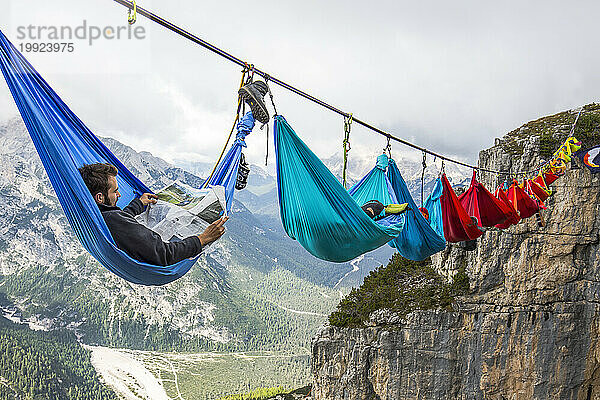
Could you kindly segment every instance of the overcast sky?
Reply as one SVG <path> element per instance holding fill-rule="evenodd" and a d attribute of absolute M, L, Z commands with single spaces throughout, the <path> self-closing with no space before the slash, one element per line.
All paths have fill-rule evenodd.
<path fill-rule="evenodd" d="M 427 1 L 423 2 L 385 1 L 243 1 L 141 0 L 138 4 L 281 79 L 304 90 L 376 126 L 436 151 L 474 162 L 479 150 L 493 145 L 493 139 L 533 119 L 600 100 L 600 35 L 598 28 L 600 1 Z M 144 39 L 97 39 L 90 46 L 89 39 L 58 40 L 74 43 L 73 53 L 25 53 L 26 57 L 73 110 L 96 134 L 113 137 L 139 150 L 145 150 L 171 161 L 177 158 L 210 162 L 217 156 L 233 121 L 241 68 L 139 16 L 136 26 L 144 29 Z M 40 41 L 36 38 L 19 39 L 19 27 L 66 26 L 111 27 L 126 26 L 126 9 L 111 0 L 1 0 L 0 28 L 16 46 Z M 273 85 L 277 107 L 300 136 L 320 157 L 327 157 L 341 150 L 343 118 Z M 353 152 L 379 152 L 385 143 L 383 138 L 355 125 L 351 135 Z M 253 163 L 261 163 L 265 153 L 265 131 L 256 130 L 249 139 L 247 154 Z M 18 114 L 5 84 L 0 84 L 0 121 Z M 407 151 L 394 144 L 394 154 Z"/>

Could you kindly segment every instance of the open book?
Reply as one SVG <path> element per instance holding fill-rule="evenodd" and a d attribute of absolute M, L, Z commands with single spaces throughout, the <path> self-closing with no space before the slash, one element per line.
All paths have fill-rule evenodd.
<path fill-rule="evenodd" d="M 225 188 L 221 186 L 214 186 L 203 189 L 197 189 L 178 181 L 176 181 L 156 193 L 159 199 L 155 205 L 149 205 L 146 211 L 136 217 L 138 221 L 159 234 L 165 242 L 181 240 L 187 237 L 200 234 L 210 224 L 226 214 Z"/>

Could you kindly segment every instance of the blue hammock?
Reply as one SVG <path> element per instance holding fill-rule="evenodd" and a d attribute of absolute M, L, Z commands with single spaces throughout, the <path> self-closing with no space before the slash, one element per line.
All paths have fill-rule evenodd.
<path fill-rule="evenodd" d="M 110 271 L 133 283 L 147 285 L 161 285 L 171 282 L 185 274 L 196 263 L 197 258 L 185 260 L 171 266 L 156 266 L 134 260 L 117 247 L 96 204 L 78 172 L 78 168 L 85 164 L 105 162 L 115 165 L 119 171 L 117 179 L 121 196 L 118 205 L 122 207 L 144 192 L 152 191 L 133 175 L 83 123 L 67 106 L 28 62 L 14 47 L 0 30 L 0 67 L 66 216 L 82 245 L 91 255 Z"/>
<path fill-rule="evenodd" d="M 383 226 L 376 223 L 365 213 L 334 176 L 322 163 L 314 153 L 301 141 L 283 116 L 275 116 L 275 145 L 278 191 L 282 223 L 288 235 L 292 238 L 297 239 L 304 248 L 316 257 L 333 262 L 343 262 L 351 260 L 364 253 L 380 247 L 401 233 L 403 222 L 389 226 Z"/>
<path fill-rule="evenodd" d="M 219 163 L 212 176 L 208 179 L 207 184 L 225 186 L 226 205 L 228 214 L 231 209 L 233 201 L 233 197 L 238 170 L 243 147 L 247 147 L 245 142 L 245 138 L 253 129 L 255 122 L 251 111 L 248 111 L 237 124 L 237 129 L 236 140 L 228 151 Z"/>
<path fill-rule="evenodd" d="M 398 237 L 389 242 L 392 247 L 396 248 L 403 257 L 417 261 L 423 260 L 432 255 L 444 249 L 446 244 L 443 236 L 439 236 L 419 211 L 394 161 L 383 154 L 378 156 L 376 166 L 358 183 L 349 191 L 358 204 L 362 204 L 370 200 L 378 200 L 385 205 L 396 203 L 406 203 L 412 209 L 395 218 L 405 218 L 404 226 Z M 384 221 L 391 217 L 385 217 Z"/>
<path fill-rule="evenodd" d="M 391 184 L 385 172 L 389 161 L 387 155 L 383 154 L 377 157 L 376 166 L 356 184 L 348 191 L 357 204 L 361 205 L 375 199 L 385 205 L 398 203 Z M 384 218 L 377 220 L 377 223 L 384 226 L 394 225 L 400 223 L 405 223 L 405 219 L 404 214 L 395 215 L 393 214 Z M 406 226 L 402 227 L 404 232 Z"/>
<path fill-rule="evenodd" d="M 418 209 L 394 160 L 390 159 L 387 173 L 398 202 L 399 203 L 407 203 L 411 210 L 405 213 L 406 219 L 405 227 L 398 237 L 389 243 L 404 257 L 411 260 L 420 261 L 442 250 L 446 247 L 444 236 L 439 234 L 432 226 L 442 226 L 441 211 L 441 203 L 439 213 L 434 212 L 429 214 L 430 219 L 428 222 Z"/>
<path fill-rule="evenodd" d="M 443 222 L 441 202 L 441 197 L 443 193 L 443 186 L 442 182 L 440 178 L 438 178 L 432 192 L 425 201 L 424 206 L 427 210 L 429 214 L 429 222 L 432 228 L 437 234 L 439 237 L 444 238 Z"/>

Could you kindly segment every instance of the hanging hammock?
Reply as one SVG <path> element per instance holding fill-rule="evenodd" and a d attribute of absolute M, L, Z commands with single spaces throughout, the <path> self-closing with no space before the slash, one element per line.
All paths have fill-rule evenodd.
<path fill-rule="evenodd" d="M 504 222 L 510 216 L 504 210 L 499 200 L 482 185 L 476 178 L 476 171 L 473 170 L 472 180 L 468 189 L 462 194 L 458 198 L 468 215 L 476 217 L 480 227 L 490 227 Z"/>
<path fill-rule="evenodd" d="M 132 174 L 84 124 L 69 108 L 0 31 L 0 67 L 64 212 L 76 235 L 85 249 L 101 264 L 113 273 L 135 284 L 152 285 L 161 285 L 171 282 L 185 274 L 196 263 L 197 258 L 185 260 L 169 266 L 157 266 L 134 260 L 117 247 L 98 208 L 77 169 L 85 164 L 98 163 L 109 163 L 115 165 L 118 171 L 117 180 L 121 196 L 117 204 L 122 207 L 143 193 L 152 191 Z"/>
<path fill-rule="evenodd" d="M 387 174 L 398 203 L 408 203 L 408 207 L 411 209 L 404 214 L 406 219 L 404 227 L 399 236 L 389 243 L 404 257 L 411 260 L 420 261 L 438 252 L 442 251 L 447 246 L 443 235 L 436 232 L 433 227 L 436 217 L 440 226 L 442 225 L 441 216 L 441 211 L 438 215 L 434 212 L 429 212 L 429 221 L 422 215 L 413 199 L 401 174 L 394 160 L 390 158 Z"/>
<path fill-rule="evenodd" d="M 538 211 L 548 209 L 536 194 L 533 187 L 533 185 L 538 186 L 530 180 L 524 180 L 524 186 L 523 188 L 524 190 L 534 202 L 537 206 L 538 207 Z M 541 188 L 536 188 L 541 190 Z"/>
<path fill-rule="evenodd" d="M 238 170 L 242 153 L 242 148 L 246 147 L 245 138 L 253 129 L 255 122 L 252 112 L 247 112 L 237 124 L 237 130 L 236 139 L 228 151 L 219 163 L 214 172 L 207 181 L 207 185 L 217 185 L 225 187 L 225 193 L 227 212 L 230 212 L 233 202 L 233 197 Z"/>
<path fill-rule="evenodd" d="M 362 205 L 370 201 L 375 200 L 386 206 L 390 204 L 396 204 L 398 203 L 390 182 L 385 172 L 389 161 L 387 155 L 383 154 L 377 157 L 376 166 L 356 184 L 347 191 L 358 205 Z M 404 214 L 392 214 L 375 220 L 377 224 L 385 226 L 397 225 L 399 223 L 404 223 L 405 219 Z"/>
<path fill-rule="evenodd" d="M 413 200 L 403 179 L 394 161 L 385 154 L 378 156 L 376 166 L 359 182 L 348 191 L 357 204 L 363 204 L 370 200 L 377 200 L 385 205 L 401 203 L 408 203 L 409 211 L 397 216 L 391 215 L 377 222 L 384 224 L 388 221 L 394 222 L 397 217 L 405 220 L 403 228 L 397 238 L 389 242 L 390 246 L 395 247 L 403 257 L 417 261 L 421 261 L 445 248 L 445 240 L 433 230 L 426 219 L 422 216 Z"/>
<path fill-rule="evenodd" d="M 509 200 L 518 211 L 521 219 L 525 219 L 530 217 L 534 215 L 540 209 L 536 203 L 518 184 L 516 180 L 515 180 L 508 190 L 507 196 Z"/>
<path fill-rule="evenodd" d="M 559 178 L 559 175 L 551 172 L 546 172 L 543 174 L 546 185 L 550 185 L 554 182 Z"/>
<path fill-rule="evenodd" d="M 441 177 L 437 179 L 433 189 L 429 196 L 427 198 L 424 203 L 424 208 L 426 209 L 429 216 L 428 220 L 431 227 L 440 238 L 444 238 L 443 217 L 442 212 L 441 199 L 443 192 L 443 186 Z"/>
<path fill-rule="evenodd" d="M 527 180 L 526 183 L 527 190 L 532 194 L 542 203 L 549 197 L 549 193 L 533 180 Z"/>
<path fill-rule="evenodd" d="M 498 229 L 505 229 L 512 225 L 515 225 L 519 223 L 521 219 L 516 209 L 513 205 L 509 200 L 507 196 L 502 187 L 498 187 L 495 195 L 499 200 L 504 213 L 508 215 L 507 219 L 502 223 L 495 225 Z"/>
<path fill-rule="evenodd" d="M 351 260 L 364 253 L 376 249 L 398 236 L 402 229 L 403 218 L 395 224 L 385 225 L 387 218 L 377 223 L 370 218 L 318 158 L 298 137 L 282 115 L 274 117 L 275 145 L 277 178 L 280 213 L 283 225 L 288 235 L 299 242 L 305 249 L 318 258 L 335 262 L 345 262 Z"/>
<path fill-rule="evenodd" d="M 444 233 L 447 241 L 452 243 L 471 240 L 478 238 L 483 233 L 472 220 L 459 201 L 445 174 L 442 174 L 441 180 L 443 187 L 443 193 L 441 199 Z"/>
<path fill-rule="evenodd" d="M 371 170 L 356 184 L 348 190 L 348 192 L 357 204 L 361 205 L 366 203 L 371 200 L 376 200 L 382 203 L 383 205 L 396 204 L 397 202 L 390 183 L 385 173 L 389 162 L 387 155 L 382 154 L 377 157 L 376 166 Z"/>
<path fill-rule="evenodd" d="M 549 183 L 545 179 L 548 178 L 552 179 L 551 182 L 555 182 L 554 176 L 548 177 L 548 173 L 544 174 L 540 171 L 540 172 L 537 177 L 533 179 L 533 182 L 539 186 L 540 188 L 546 192 L 548 196 L 552 196 L 552 190 L 548 187 Z"/>

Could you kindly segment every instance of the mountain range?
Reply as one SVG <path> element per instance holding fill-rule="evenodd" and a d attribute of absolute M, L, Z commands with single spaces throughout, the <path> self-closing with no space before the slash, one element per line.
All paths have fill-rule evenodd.
<path fill-rule="evenodd" d="M 4 315 L 17 322 L 25 322 L 38 329 L 69 328 L 85 343 L 143 349 L 199 350 L 204 349 L 237 350 L 307 348 L 310 338 L 339 300 L 341 294 L 360 283 L 373 268 L 386 263 L 393 250 L 385 246 L 348 263 L 336 264 L 316 259 L 283 232 L 278 213 L 275 178 L 253 165 L 247 190 L 240 191 L 233 206 L 233 218 L 228 222 L 226 235 L 205 254 L 186 276 L 171 284 L 161 287 L 147 287 L 130 284 L 109 273 L 87 254 L 76 239 L 62 211 L 37 154 L 21 121 L 15 118 L 0 126 L 0 199 L 4 203 L 0 215 L 4 223 L 0 231 L 0 302 Z M 146 152 L 137 152 L 113 139 L 105 138 L 104 142 L 131 171 L 155 191 L 176 179 L 193 186 L 199 186 L 204 181 L 192 171 L 172 165 Z"/>

